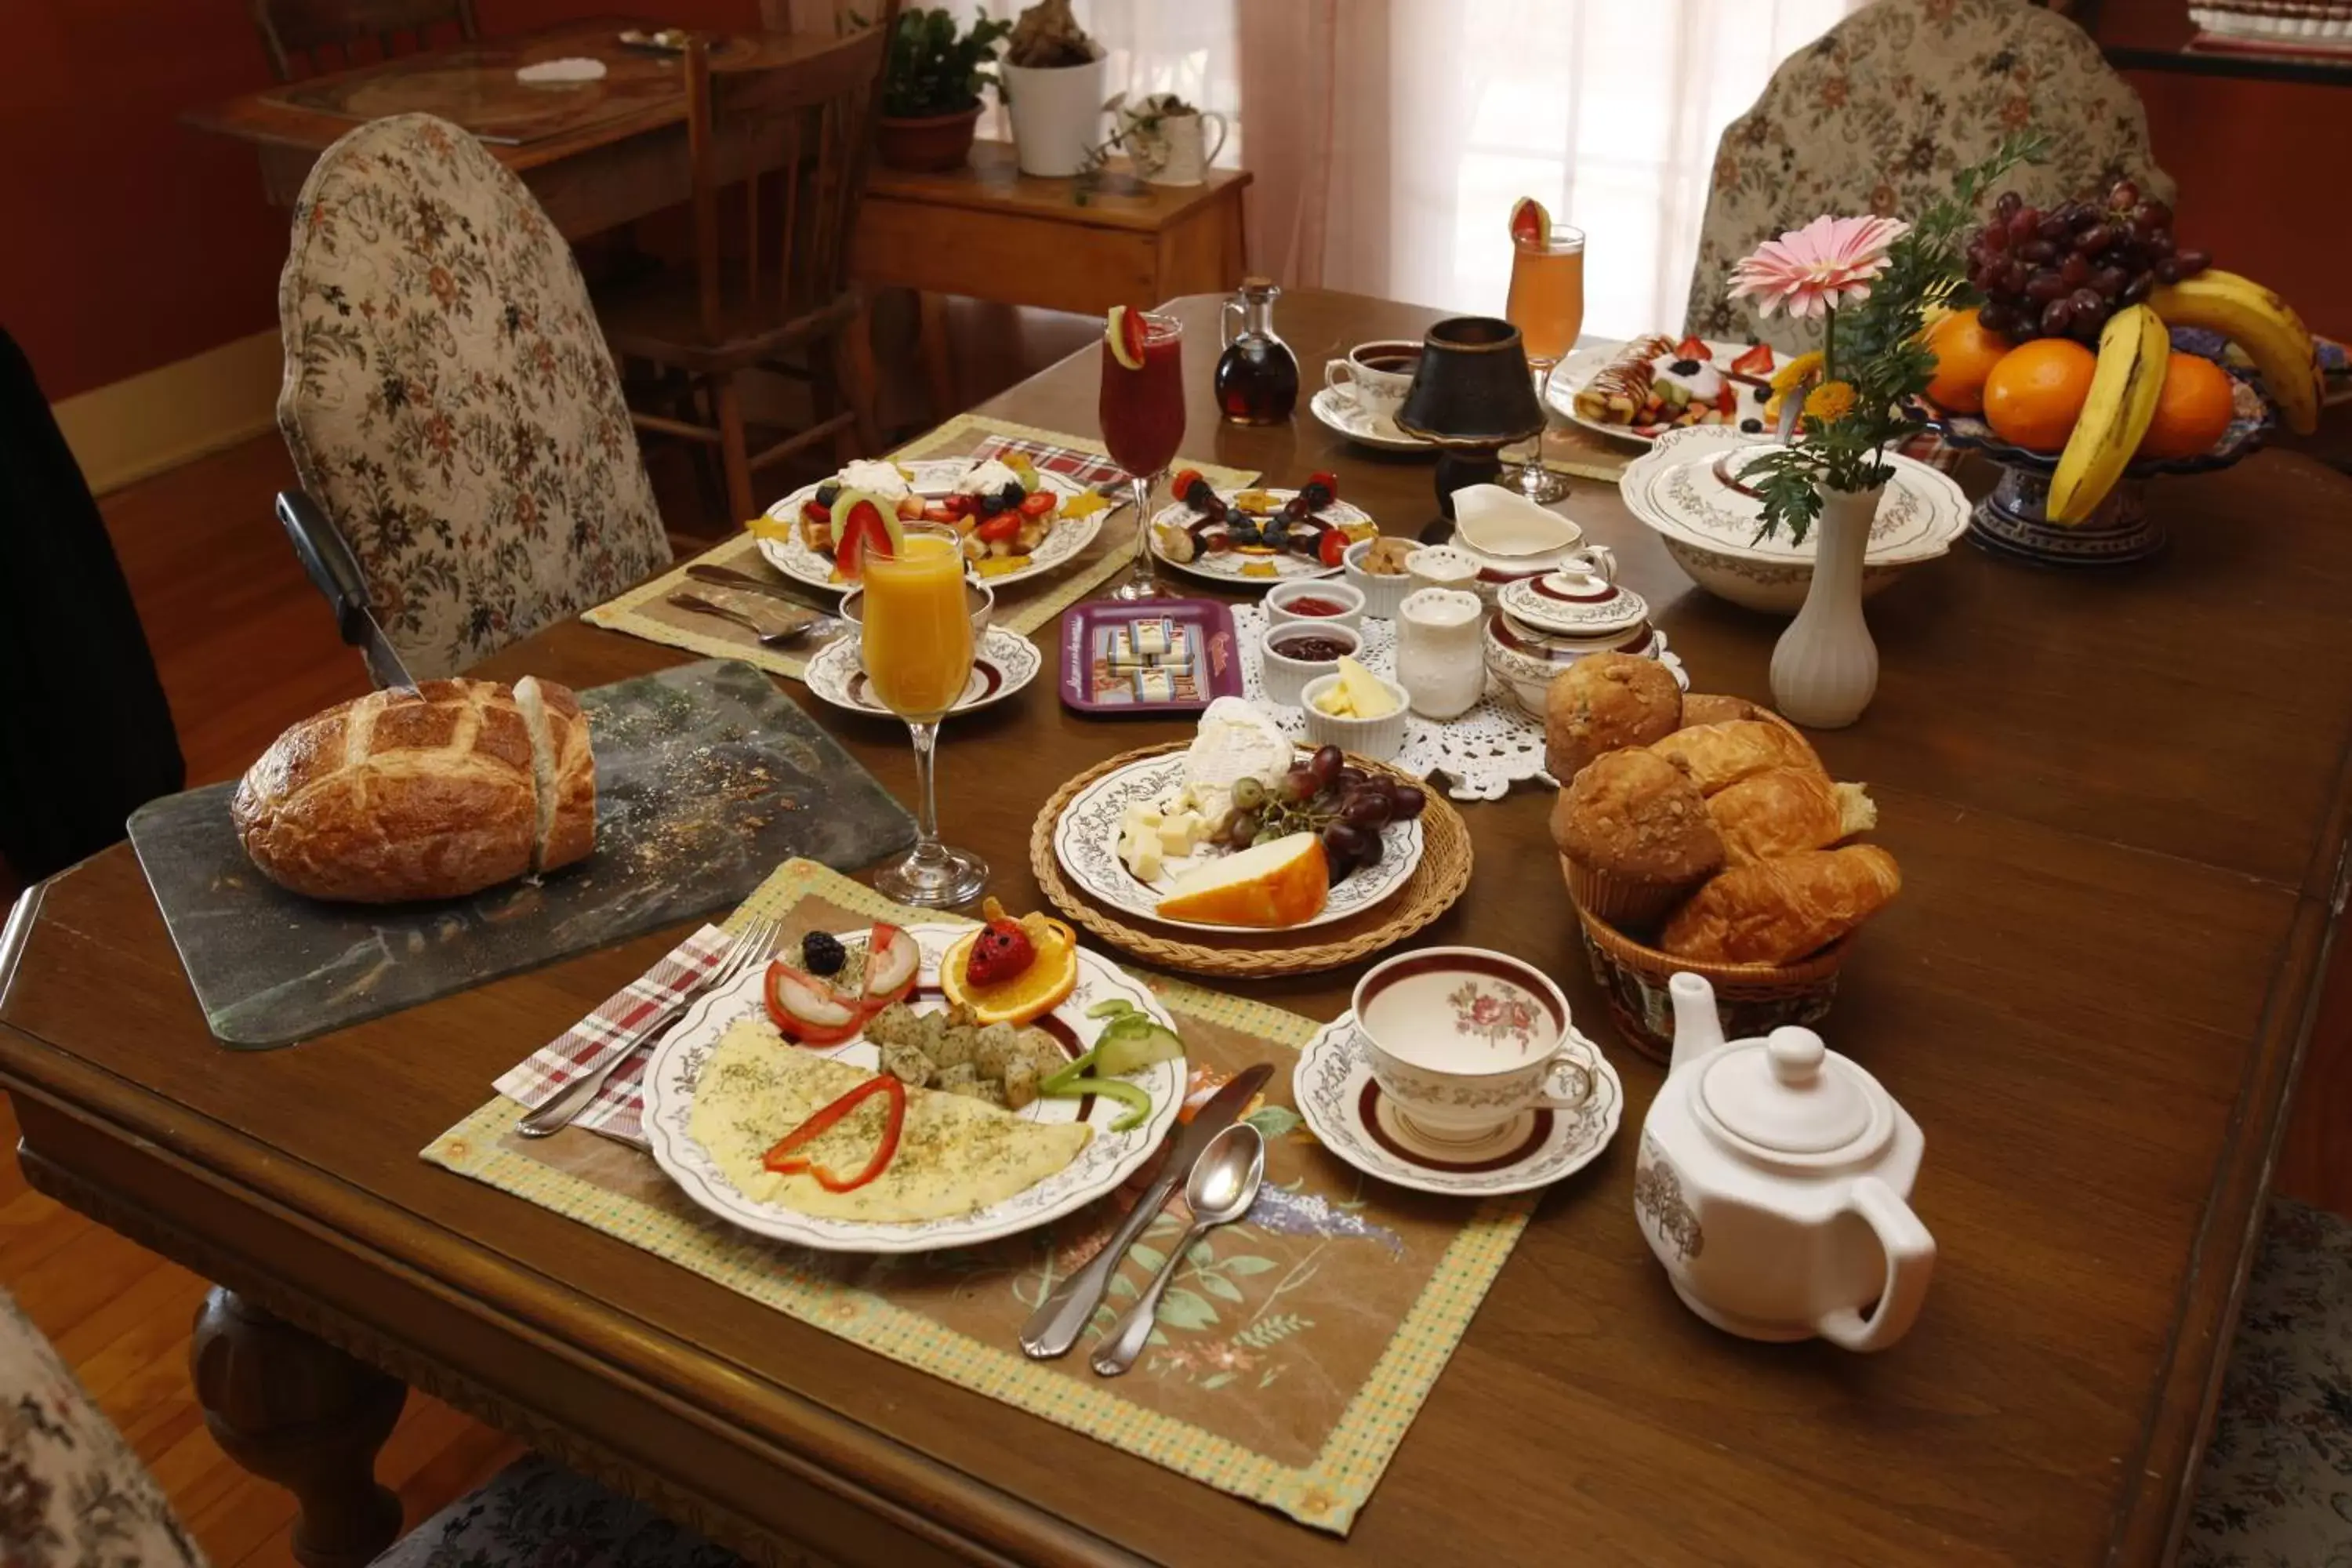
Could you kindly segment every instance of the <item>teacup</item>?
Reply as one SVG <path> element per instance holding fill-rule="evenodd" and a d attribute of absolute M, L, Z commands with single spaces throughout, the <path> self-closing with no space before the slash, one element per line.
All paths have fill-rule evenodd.
<path fill-rule="evenodd" d="M 1568 1003 L 1558 986 L 1540 971 L 1507 954 L 1475 947 L 1418 948 L 1376 965 L 1360 979 L 1353 996 L 1355 1017 L 1368 1048 L 1372 1076 L 1406 1130 L 1440 1149 L 1475 1145 L 1490 1139 L 1523 1113 L 1538 1107 L 1574 1110 L 1591 1097 L 1596 1083 L 1591 1067 L 1570 1031 Z"/>
<path fill-rule="evenodd" d="M 1375 419 L 1392 421 L 1419 366 L 1423 344 L 1408 341 L 1383 341 L 1358 344 L 1346 358 L 1327 362 L 1327 384 L 1337 395 Z"/>

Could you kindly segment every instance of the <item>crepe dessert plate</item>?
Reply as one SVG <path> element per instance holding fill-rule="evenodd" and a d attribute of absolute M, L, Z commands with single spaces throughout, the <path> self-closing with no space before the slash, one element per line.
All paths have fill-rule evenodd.
<path fill-rule="evenodd" d="M 1592 1095 L 1572 1111 L 1538 1107 L 1522 1112 L 1475 1146 L 1432 1146 L 1386 1102 L 1372 1072 L 1368 1043 L 1352 1010 L 1325 1026 L 1302 1049 L 1293 1075 L 1293 1097 L 1309 1129 L 1328 1152 L 1364 1173 L 1393 1184 L 1443 1195 L 1482 1197 L 1527 1191 L 1554 1183 L 1585 1167 L 1606 1148 L 1622 1121 L 1624 1091 L 1613 1068 L 1591 1039 L 1571 1030 L 1572 1048 L 1593 1079 Z"/>
<path fill-rule="evenodd" d="M 830 518 L 820 526 L 811 507 L 824 507 L 822 498 L 850 489 L 890 502 L 917 501 L 965 536 L 969 573 L 993 588 L 1053 573 L 1076 557 L 1097 535 L 1108 507 L 1102 499 L 1064 475 L 1031 467 L 1023 459 L 954 458 L 898 462 L 862 459 L 847 464 L 834 479 L 800 488 L 775 502 L 757 527 L 759 552 L 777 572 L 808 585 L 840 594 L 855 584 L 837 566 Z M 1044 508 L 1040 496 L 1053 497 L 1052 508 L 1025 515 L 1011 498 L 1015 491 L 1034 508 Z M 1008 530 L 1014 539 L 991 542 L 987 534 Z"/>
<path fill-rule="evenodd" d="M 906 1133 L 869 1204 L 796 1177 L 787 1184 L 762 1167 L 761 1155 L 829 1103 L 879 1074 L 885 1048 L 862 1027 L 840 1042 L 813 1047 L 787 1041 L 770 1017 L 763 973 L 756 970 L 700 998 L 656 1046 L 646 1069 L 643 1126 L 656 1163 L 697 1206 L 754 1233 L 816 1249 L 856 1253 L 909 1253 L 963 1247 L 1023 1233 L 1108 1194 L 1146 1161 L 1178 1119 L 1187 1074 L 1182 1057 L 1157 1062 L 1125 1079 L 1149 1095 L 1149 1110 L 1129 1131 L 1115 1131 L 1129 1109 L 1103 1096 L 1037 1099 L 1015 1113 L 958 1092 L 907 1088 Z M 1141 982 L 1091 952 L 1077 950 L 1075 989 L 1035 1024 L 1073 1061 L 1118 1020 L 1088 1014 L 1121 1003 L 1172 1031 L 1175 1023 Z M 920 952 L 916 990 L 906 1004 L 919 1016 L 946 1011 L 939 987 L 942 957 L 977 928 L 961 921 L 905 927 Z M 866 933 L 841 933 L 845 949 L 862 949 Z"/>

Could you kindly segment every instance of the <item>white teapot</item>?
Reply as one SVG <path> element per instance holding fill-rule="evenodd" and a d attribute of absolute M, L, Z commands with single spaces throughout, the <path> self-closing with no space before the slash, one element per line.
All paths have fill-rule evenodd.
<path fill-rule="evenodd" d="M 1670 1068 L 1643 1124 L 1634 1186 L 1636 1221 L 1685 1305 L 1712 1324 L 1744 1337 L 1778 1342 L 1820 1336 L 1851 1351 L 1880 1351 L 1910 1330 L 1923 1302 L 1937 1255 L 1934 1242 L 1906 1202 L 1925 1150 L 1921 1130 L 1870 1074 L 1802 1027 L 1776 1027 L 1769 1037 L 1726 1042 L 1708 982 L 1681 972 L 1669 981 L 1675 1022 Z"/>

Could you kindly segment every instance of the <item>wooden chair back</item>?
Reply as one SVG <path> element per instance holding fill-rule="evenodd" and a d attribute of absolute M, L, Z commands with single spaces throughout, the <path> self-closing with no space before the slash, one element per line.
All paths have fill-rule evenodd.
<path fill-rule="evenodd" d="M 740 183 L 746 237 L 740 285 L 752 305 L 772 298 L 783 307 L 825 308 L 846 292 L 848 246 L 879 110 L 887 47 L 902 0 L 882 0 L 875 22 L 823 49 L 782 64 L 730 68 L 712 65 L 707 39 L 698 34 L 689 43 L 685 61 L 697 273 L 705 338 L 718 339 L 727 314 L 730 265 L 720 246 L 721 203 Z M 763 211 L 762 190 L 773 186 L 774 221 Z M 730 152 L 722 155 L 718 131 L 728 129 Z M 777 248 L 766 253 L 771 232 Z"/>
<path fill-rule="evenodd" d="M 254 19 L 278 80 L 291 79 L 299 70 L 310 75 L 362 62 L 358 46 L 372 44 L 382 58 L 429 46 L 434 27 L 453 25 L 467 42 L 478 37 L 474 0 L 251 0 Z"/>

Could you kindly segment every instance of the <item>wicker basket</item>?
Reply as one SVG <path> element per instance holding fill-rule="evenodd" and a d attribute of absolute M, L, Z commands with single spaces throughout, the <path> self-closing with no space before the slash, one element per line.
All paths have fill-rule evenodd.
<path fill-rule="evenodd" d="M 1687 972 L 1706 979 L 1714 989 L 1726 1038 L 1757 1037 L 1782 1025 L 1813 1026 L 1827 1015 L 1835 994 L 1838 971 L 1853 940 L 1851 934 L 1795 964 L 1717 963 L 1677 958 L 1631 939 L 1580 905 L 1578 910 L 1585 949 L 1612 1016 L 1627 1040 L 1654 1059 L 1664 1063 L 1671 1053 L 1674 1014 L 1667 983 L 1675 973 Z"/>

